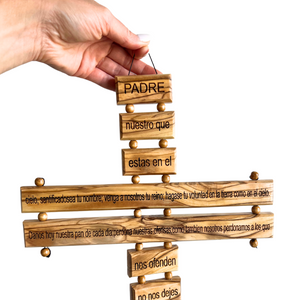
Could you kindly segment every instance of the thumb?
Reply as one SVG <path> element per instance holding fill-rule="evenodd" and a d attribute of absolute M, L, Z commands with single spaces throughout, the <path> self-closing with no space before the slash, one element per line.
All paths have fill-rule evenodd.
<path fill-rule="evenodd" d="M 133 52 L 136 54 L 136 58 L 140 58 L 147 54 L 148 50 L 149 52 L 148 46 L 150 42 L 150 36 L 146 35 L 137 35 L 133 33 L 122 23 L 118 19 L 114 17 L 112 13 L 108 9 L 105 19 L 106 24 L 104 25 L 105 29 L 102 34 L 107 37 L 124 48 L 130 50 L 134 50 L 128 52 Z M 133 51 L 137 49 L 139 51 Z"/>

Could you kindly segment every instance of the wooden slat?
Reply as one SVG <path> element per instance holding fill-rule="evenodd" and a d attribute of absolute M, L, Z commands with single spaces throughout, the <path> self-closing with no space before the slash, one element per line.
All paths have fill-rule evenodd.
<path fill-rule="evenodd" d="M 172 84 L 171 75 L 167 74 L 159 74 L 157 75 L 144 75 L 122 76 L 116 76 L 115 79 L 116 86 L 117 104 L 134 104 L 168 102 L 172 102 Z"/>
<path fill-rule="evenodd" d="M 135 249 L 131 249 L 127 251 L 128 261 L 128 277 L 134 277 L 153 274 L 167 272 L 178 271 L 178 246 L 174 245 L 169 249 L 162 247 L 156 247 L 144 248 L 143 250 L 137 251 Z"/>
<path fill-rule="evenodd" d="M 140 218 L 130 217 L 88 218 L 64 219 L 49 220 L 42 222 L 35 220 L 28 220 L 23 222 L 24 227 L 25 247 L 32 247 L 81 245 L 110 244 L 177 241 L 200 240 L 255 238 L 269 238 L 273 236 L 273 213 L 263 213 L 256 215 L 249 213 L 243 214 L 219 214 L 197 215 L 175 215 L 171 217 L 157 216 L 144 216 Z"/>
<path fill-rule="evenodd" d="M 172 110 L 171 112 L 139 113 L 130 113 L 120 114 L 120 140 L 133 140 L 156 139 L 174 139 L 175 114 Z"/>
<path fill-rule="evenodd" d="M 173 278 L 168 280 L 166 279 L 160 279 L 148 281 L 143 284 L 134 283 L 130 284 L 130 300 L 146 300 L 150 299 L 171 300 L 169 299 L 176 300 L 181 300 L 181 280 L 179 276 L 174 276 Z"/>
<path fill-rule="evenodd" d="M 122 157 L 123 175 L 144 175 L 167 174 L 176 174 L 176 148 L 149 148 L 145 149 L 122 149 Z"/>
<path fill-rule="evenodd" d="M 253 205 L 269 205 L 273 204 L 273 180 L 260 180 L 258 181 L 250 180 L 248 181 L 199 182 L 179 183 L 139 184 L 86 185 L 72 186 L 63 186 L 21 187 L 21 200 L 22 212 L 26 213 L 37 212 L 81 211 L 96 210 L 131 209 L 140 208 L 160 208 L 171 207 L 175 208 L 196 207 L 211 207 Z"/>

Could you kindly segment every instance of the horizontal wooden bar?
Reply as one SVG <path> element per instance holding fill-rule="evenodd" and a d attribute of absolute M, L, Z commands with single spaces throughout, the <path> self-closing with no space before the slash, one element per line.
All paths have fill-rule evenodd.
<path fill-rule="evenodd" d="M 130 300 L 144 300 L 153 299 L 168 300 L 172 299 L 177 300 L 181 300 L 181 280 L 179 276 L 175 276 L 171 279 L 160 279 L 148 281 L 144 284 L 134 283 L 130 284 Z"/>
<path fill-rule="evenodd" d="M 142 113 L 130 113 L 120 114 L 120 140 L 136 140 L 159 139 L 174 139 L 175 113 L 172 111 L 169 112 Z"/>
<path fill-rule="evenodd" d="M 136 184 L 87 185 L 65 186 L 21 187 L 21 205 L 23 213 L 42 212 L 77 211 L 98 210 L 133 209 L 138 208 L 162 208 L 171 207 L 175 208 L 198 207 L 246 206 L 249 205 L 269 205 L 273 204 L 273 180 L 250 180 L 248 181 L 195 182 L 180 183 Z"/>
<path fill-rule="evenodd" d="M 157 216 L 144 216 L 140 218 L 131 217 L 89 218 L 64 219 L 48 220 L 43 222 L 36 220 L 28 220 L 23 222 L 25 242 L 25 247 L 41 247 L 58 246 L 81 245 L 108 244 L 180 241 L 197 240 L 201 240 L 253 238 L 269 238 L 273 236 L 273 213 L 262 213 L 258 215 L 250 213 L 242 214 L 219 214 L 197 215 L 175 215 L 171 217 Z"/>
<path fill-rule="evenodd" d="M 121 76 L 116 76 L 115 79 L 117 102 L 118 105 L 127 104 L 158 103 L 161 102 L 165 103 L 172 102 L 172 82 L 171 75 L 167 74 L 157 74 L 155 75 L 143 75 Z"/>
<path fill-rule="evenodd" d="M 122 159 L 123 175 L 144 175 L 167 174 L 176 174 L 176 148 L 149 148 L 145 149 L 122 149 Z"/>
<path fill-rule="evenodd" d="M 135 249 L 131 249 L 127 251 L 128 263 L 128 277 L 134 277 L 153 274 L 167 272 L 178 271 L 178 246 L 174 245 L 169 249 L 162 247 L 156 247 L 144 248 L 143 250 L 137 251 Z"/>

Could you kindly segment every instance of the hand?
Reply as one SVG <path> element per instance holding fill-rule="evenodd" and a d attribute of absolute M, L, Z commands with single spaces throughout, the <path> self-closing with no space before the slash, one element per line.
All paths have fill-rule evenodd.
<path fill-rule="evenodd" d="M 135 58 L 139 59 L 146 55 L 149 50 L 147 42 L 140 41 L 138 37 L 132 33 L 118 20 L 113 16 L 109 10 L 93 1 L 81 0 L 66 0 L 57 2 L 50 7 L 42 21 L 43 39 L 40 60 L 67 74 L 87 79 L 113 91 L 115 88 L 114 76 L 119 75 L 128 75 L 128 71 L 131 65 L 133 52 L 135 52 Z M 133 63 L 132 72 L 136 74 L 150 74 L 156 72 L 149 66 L 138 60 Z"/>
<path fill-rule="evenodd" d="M 127 75 L 132 61 L 133 52 L 136 56 L 131 70 L 132 74 L 154 74 L 155 72 L 153 68 L 139 60 L 147 54 L 149 41 L 141 41 L 138 36 L 130 32 L 120 21 L 116 19 L 108 9 L 91 0 L 47 0 L 42 1 L 34 0 L 26 0 L 26 8 L 22 10 L 16 8 L 16 12 L 20 14 L 25 14 L 21 20 L 25 18 L 27 26 L 32 29 L 30 35 L 26 37 L 34 41 L 34 46 L 30 47 L 30 56 L 22 59 L 21 63 L 33 60 L 36 60 L 47 64 L 60 71 L 72 76 L 81 77 L 96 83 L 105 88 L 115 90 L 114 76 L 121 75 Z M 32 19 L 35 27 L 27 25 Z M 30 44 L 30 40 L 22 44 Z M 20 6 L 25 0 L 21 0 Z M 3 1 L 8 5 L 9 1 Z M 19 64 L 16 62 L 13 67 Z"/>

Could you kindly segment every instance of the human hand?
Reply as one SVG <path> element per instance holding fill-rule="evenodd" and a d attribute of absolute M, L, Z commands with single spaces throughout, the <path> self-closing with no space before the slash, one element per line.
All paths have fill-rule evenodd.
<path fill-rule="evenodd" d="M 70 75 L 87 79 L 105 88 L 115 90 L 114 76 L 121 75 L 127 75 L 132 61 L 133 52 L 135 55 L 135 61 L 131 69 L 132 74 L 154 74 L 156 70 L 139 60 L 148 53 L 149 49 L 148 47 L 149 41 L 141 41 L 138 36 L 129 31 L 119 20 L 115 18 L 109 10 L 103 6 L 92 0 L 49 0 L 45 1 L 31 0 L 26 0 L 25 18 L 27 26 L 34 19 L 34 29 L 30 30 L 31 34 L 27 36 L 34 40 L 34 46 L 30 47 L 30 55 L 22 59 L 21 63 L 33 60 L 39 61 L 47 64 L 58 70 Z M 29 41 L 22 44 L 31 45 Z M 24 14 L 24 9 L 19 12 Z M 13 67 L 19 64 L 16 62 Z"/>
<path fill-rule="evenodd" d="M 154 69 L 138 60 L 146 55 L 149 49 L 148 42 L 141 41 L 136 35 L 132 33 L 118 20 L 114 17 L 108 9 L 100 5 L 94 1 L 84 0 L 65 0 L 56 2 L 49 7 L 44 18 L 42 18 L 42 25 L 43 39 L 40 60 L 67 74 L 87 79 L 113 91 L 115 88 L 114 76 L 119 75 L 127 75 L 132 61 L 132 55 L 134 51 L 136 60 L 133 65 L 132 73 L 139 74 L 150 74 L 154 73 Z"/>

